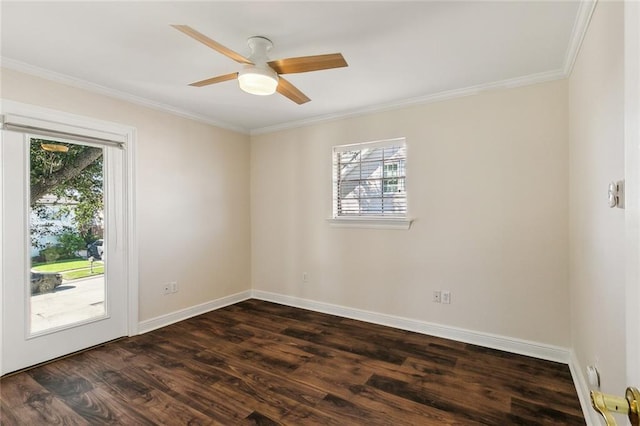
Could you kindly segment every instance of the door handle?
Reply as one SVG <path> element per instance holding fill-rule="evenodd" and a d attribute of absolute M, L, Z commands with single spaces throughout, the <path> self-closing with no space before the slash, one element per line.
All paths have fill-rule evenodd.
<path fill-rule="evenodd" d="M 590 395 L 593 408 L 600 413 L 605 420 L 607 426 L 616 426 L 617 424 L 612 414 L 613 413 L 627 414 L 630 422 L 632 426 L 640 426 L 640 391 L 636 388 L 632 387 L 628 387 L 625 393 L 625 397 L 619 397 L 595 391 L 591 391 Z"/>

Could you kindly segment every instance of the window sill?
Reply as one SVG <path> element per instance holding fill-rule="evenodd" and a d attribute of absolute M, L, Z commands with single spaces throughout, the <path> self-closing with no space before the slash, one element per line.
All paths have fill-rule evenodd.
<path fill-rule="evenodd" d="M 379 229 L 387 229 L 408 230 L 410 227 L 413 220 L 405 218 L 393 218 L 389 217 L 385 218 L 379 217 L 355 217 L 351 218 L 339 217 L 337 218 L 329 218 L 327 220 L 332 227 L 360 228 Z"/>

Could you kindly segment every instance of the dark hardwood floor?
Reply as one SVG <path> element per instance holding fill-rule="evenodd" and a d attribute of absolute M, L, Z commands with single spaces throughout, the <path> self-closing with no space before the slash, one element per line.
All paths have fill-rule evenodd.
<path fill-rule="evenodd" d="M 0 379 L 1 425 L 42 425 L 46 424 L 89 425 L 110 424 L 143 425 L 161 424 L 178 425 L 220 424 L 299 425 L 581 425 L 585 424 L 569 370 L 565 365 L 338 317 L 255 300 L 249 300 L 142 335 L 110 343 L 83 353 Z"/>

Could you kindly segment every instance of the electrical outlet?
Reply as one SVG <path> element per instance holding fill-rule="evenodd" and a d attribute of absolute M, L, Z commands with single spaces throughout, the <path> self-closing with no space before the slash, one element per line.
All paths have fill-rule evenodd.
<path fill-rule="evenodd" d="M 451 302 L 451 295 L 450 291 L 443 291 L 442 294 L 442 303 L 445 304 L 450 304 Z"/>
<path fill-rule="evenodd" d="M 170 292 L 172 293 L 176 293 L 178 290 L 178 283 L 176 282 L 170 282 L 169 284 L 170 288 Z"/>
<path fill-rule="evenodd" d="M 303 272 L 302 275 L 302 279 L 303 283 L 308 283 L 309 279 L 309 274 L 307 272 Z"/>
<path fill-rule="evenodd" d="M 433 297 L 432 301 L 435 303 L 441 303 L 441 292 L 439 291 L 434 291 L 433 293 Z"/>
<path fill-rule="evenodd" d="M 168 283 L 163 286 L 163 295 L 167 295 L 171 293 L 171 287 L 170 283 Z"/>

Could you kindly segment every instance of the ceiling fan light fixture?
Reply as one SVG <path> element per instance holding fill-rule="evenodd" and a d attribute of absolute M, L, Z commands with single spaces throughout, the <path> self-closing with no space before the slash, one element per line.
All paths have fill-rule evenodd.
<path fill-rule="evenodd" d="M 238 77 L 239 86 L 244 91 L 251 94 L 264 96 L 274 94 L 278 85 L 278 76 L 276 72 L 270 69 L 266 69 L 257 67 L 248 67 L 239 72 Z"/>
<path fill-rule="evenodd" d="M 51 152 L 66 152 L 70 151 L 68 146 L 59 144 L 55 144 L 41 143 L 41 148 L 46 151 Z"/>

